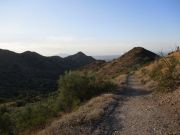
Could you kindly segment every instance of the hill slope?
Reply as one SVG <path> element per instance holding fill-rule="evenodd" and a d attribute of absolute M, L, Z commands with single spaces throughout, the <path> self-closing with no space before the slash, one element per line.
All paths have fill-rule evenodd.
<path fill-rule="evenodd" d="M 180 87 L 180 51 L 174 51 L 176 52 L 172 52 L 168 55 L 159 59 L 152 63 L 148 65 L 143 67 L 135 72 L 137 78 L 150 89 L 155 90 L 165 89 L 169 89 L 171 91 L 179 85 Z M 168 82 L 170 82 L 173 81 L 172 85 Z M 171 85 L 172 87 L 172 88 L 170 87 Z"/>
<path fill-rule="evenodd" d="M 82 53 L 78 53 L 69 57 L 63 58 L 57 56 L 47 57 L 41 55 L 37 53 L 28 51 L 20 54 L 6 50 L 0 50 L 0 96 L 9 96 L 14 95 L 15 97 L 17 91 L 31 91 L 29 90 L 38 91 L 43 91 L 43 92 L 55 90 L 56 88 L 56 82 L 60 74 L 63 74 L 66 70 L 70 70 L 75 69 L 95 61 L 96 60 L 91 57 L 87 56 L 86 55 Z"/>
<path fill-rule="evenodd" d="M 71 55 L 67 57 L 63 58 L 66 60 L 64 61 L 68 61 L 70 65 L 76 68 L 79 67 L 86 65 L 95 61 L 95 59 L 94 58 L 90 56 L 86 56 L 83 52 L 78 52 L 77 54 Z"/>
<path fill-rule="evenodd" d="M 102 76 L 110 78 L 115 77 L 120 74 L 125 73 L 126 73 L 135 69 L 139 68 L 139 67 L 152 61 L 159 57 L 159 56 L 152 52 L 145 49 L 141 47 L 136 47 L 134 48 L 123 55 L 117 59 L 114 60 L 110 62 L 108 62 L 98 71 L 96 72 Z"/>
<path fill-rule="evenodd" d="M 132 134 L 157 134 L 161 133 L 166 134 L 180 134 L 179 124 L 180 120 L 180 87 L 170 93 L 156 93 L 147 88 L 142 84 L 141 79 L 144 78 L 145 74 L 139 77 L 137 75 L 138 69 L 135 75 L 128 75 L 127 78 L 124 78 L 124 82 L 126 82 L 126 85 L 122 85 L 117 89 L 117 93 L 109 95 L 102 95 L 90 100 L 88 103 L 83 105 L 76 110 L 71 113 L 63 115 L 62 117 L 57 119 L 37 134 L 38 135 L 45 135 L 76 134 L 92 134 L 96 135 L 103 134 L 121 134 L 125 135 Z M 124 60 L 128 58 L 128 60 L 134 58 L 137 63 L 129 61 L 125 63 L 128 68 L 134 64 L 143 64 L 153 60 L 153 58 L 159 57 L 152 53 L 141 48 L 135 48 L 135 50 L 132 50 L 127 53 L 121 58 L 118 59 Z M 97 66 L 102 66 L 105 64 L 111 64 L 109 63 L 104 63 L 103 61 L 99 61 L 90 64 L 84 67 L 90 67 L 95 70 L 98 70 Z M 159 59 L 145 66 L 146 67 L 142 66 L 142 68 L 147 68 L 148 72 L 153 65 L 162 60 L 160 57 Z M 166 57 L 174 56 L 180 61 L 180 52 L 176 52 Z M 150 57 L 145 60 L 141 61 L 138 60 L 143 60 L 143 58 L 148 56 Z M 147 54 L 143 56 L 142 52 L 146 52 Z M 176 65 L 179 72 L 179 67 L 180 65 Z M 150 80 L 147 81 L 149 84 Z"/>

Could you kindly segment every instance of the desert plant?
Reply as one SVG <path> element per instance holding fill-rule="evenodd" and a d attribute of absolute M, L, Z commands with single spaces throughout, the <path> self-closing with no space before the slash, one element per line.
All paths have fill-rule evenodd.
<path fill-rule="evenodd" d="M 10 114 L 10 110 L 6 107 L 4 106 L 0 108 L 0 134 L 3 135 L 8 135 L 13 134 L 13 125 Z"/>
<path fill-rule="evenodd" d="M 27 132 L 39 128 L 43 128 L 47 123 L 49 119 L 58 116 L 59 112 L 70 111 L 73 109 L 77 108 L 81 104 L 93 97 L 105 92 L 111 91 L 115 86 L 112 82 L 103 80 L 104 79 L 97 78 L 95 74 L 91 72 L 84 73 L 78 72 L 68 72 L 64 74 L 66 75 L 60 77 L 59 84 L 59 91 L 55 92 L 44 99 L 35 103 L 30 103 L 26 104 L 23 106 L 21 106 L 21 101 L 17 101 L 21 107 L 14 108 L 6 107 L 0 107 L 0 135 L 15 135 L 21 133 Z"/>
<path fill-rule="evenodd" d="M 75 108 L 81 103 L 87 100 L 104 92 L 105 92 L 109 91 L 115 87 L 115 86 L 112 82 L 97 78 L 94 74 L 90 72 L 86 73 L 76 72 L 67 72 L 65 75 L 60 77 L 59 84 L 59 89 L 60 93 L 57 101 L 58 103 L 59 108 L 65 111 L 65 110 L 69 111 L 74 108 Z"/>
<path fill-rule="evenodd" d="M 157 82 L 157 90 L 164 91 L 169 91 L 173 90 L 177 87 L 179 79 L 180 74 L 177 70 L 176 68 L 179 63 L 179 62 L 176 58 L 171 56 L 172 57 L 164 57 L 163 55 L 162 59 L 159 60 L 151 71 L 149 75 L 153 80 Z"/>

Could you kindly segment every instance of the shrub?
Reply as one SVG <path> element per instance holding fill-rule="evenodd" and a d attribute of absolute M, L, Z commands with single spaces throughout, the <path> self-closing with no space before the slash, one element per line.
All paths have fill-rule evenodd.
<path fill-rule="evenodd" d="M 25 105 L 26 104 L 24 100 L 17 100 L 16 102 L 16 106 L 19 107 L 21 107 Z"/>
<path fill-rule="evenodd" d="M 9 109 L 5 107 L 1 107 L 0 110 L 0 134 L 3 135 L 7 135 L 12 134 L 13 130 L 12 131 L 13 127 L 13 124 L 11 120 L 11 115 L 10 117 Z"/>
<path fill-rule="evenodd" d="M 14 135 L 28 131 L 33 130 L 37 128 L 42 128 L 46 125 L 48 120 L 53 117 L 57 116 L 59 112 L 66 111 L 70 111 L 94 96 L 96 96 L 104 92 L 107 92 L 112 90 L 115 86 L 112 82 L 99 79 L 92 73 L 68 72 L 64 74 L 66 75 L 60 77 L 59 84 L 59 92 L 56 92 L 43 100 L 38 102 L 29 104 L 24 104 L 26 105 L 22 107 L 12 108 L 12 109 L 5 107 L 0 107 L 0 135 Z M 20 100 L 16 102 L 18 106 L 25 105 L 23 104 L 25 103 Z"/>
<path fill-rule="evenodd" d="M 180 80 L 179 76 L 180 78 L 180 73 L 178 72 L 176 68 L 179 63 L 179 62 L 175 57 L 171 57 L 167 58 L 163 57 L 156 65 L 151 71 L 149 75 L 153 80 L 157 82 L 157 90 L 162 91 L 169 91 L 173 90 L 177 87 L 178 83 L 179 79 Z"/>
<path fill-rule="evenodd" d="M 59 84 L 59 92 L 60 90 L 59 98 L 57 102 L 59 103 L 58 105 L 60 109 L 64 110 L 69 111 L 74 108 L 75 108 L 81 103 L 87 100 L 104 92 L 107 92 L 112 90 L 115 86 L 112 82 L 97 78 L 96 75 L 90 72 L 86 73 L 76 72 L 67 72 L 65 75 L 60 77 Z"/>
<path fill-rule="evenodd" d="M 18 131 L 16 132 L 21 132 L 28 129 L 32 129 L 34 128 L 41 127 L 45 126 L 46 122 L 47 122 L 48 118 L 52 117 L 54 114 L 53 110 L 49 107 L 40 103 L 38 103 L 34 105 L 28 105 L 26 106 L 22 109 L 18 111 L 14 114 L 14 119 L 16 127 L 16 128 Z"/>

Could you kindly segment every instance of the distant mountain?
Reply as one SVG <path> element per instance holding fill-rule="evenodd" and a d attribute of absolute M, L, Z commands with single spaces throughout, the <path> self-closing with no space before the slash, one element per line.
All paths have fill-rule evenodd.
<path fill-rule="evenodd" d="M 90 56 L 86 56 L 83 52 L 78 52 L 77 54 L 71 55 L 67 57 L 63 58 L 66 60 L 64 61 L 69 61 L 70 63 L 69 64 L 74 67 L 76 68 L 79 67 L 86 65 L 93 62 L 94 61 L 96 60 L 94 58 Z"/>
<path fill-rule="evenodd" d="M 80 52 L 74 55 L 64 58 L 62 58 L 58 56 L 46 57 L 34 52 L 27 51 L 21 54 L 5 50 L 0 49 L 0 97 L 3 96 L 9 96 L 18 94 L 19 91 L 40 91 L 44 92 L 51 91 L 55 90 L 57 85 L 56 83 L 59 77 L 59 75 L 63 74 L 66 70 L 72 70 L 80 67 L 95 61 L 95 59 Z"/>
<path fill-rule="evenodd" d="M 101 55 L 97 56 L 91 56 L 97 60 L 101 60 L 110 61 L 114 59 L 118 59 L 116 58 L 120 57 L 120 55 Z"/>
<path fill-rule="evenodd" d="M 120 74 L 126 73 L 134 70 L 142 66 L 143 65 L 155 60 L 155 59 L 159 57 L 158 55 L 152 52 L 141 47 L 136 47 L 134 48 L 123 55 L 117 59 L 113 60 L 109 62 L 104 63 L 106 64 L 101 64 L 101 67 L 97 72 L 99 75 L 105 78 L 111 78 L 115 77 Z"/>

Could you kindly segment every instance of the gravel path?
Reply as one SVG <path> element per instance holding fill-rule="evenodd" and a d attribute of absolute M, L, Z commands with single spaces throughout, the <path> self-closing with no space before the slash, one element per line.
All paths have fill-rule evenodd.
<path fill-rule="evenodd" d="M 97 124 L 95 130 L 91 133 L 94 135 L 180 135 L 180 127 L 179 123 L 178 123 L 170 117 L 168 112 L 168 108 L 164 108 L 159 106 L 155 97 L 149 92 L 144 90 L 143 88 L 138 81 L 136 81 L 131 75 L 127 80 L 127 87 L 122 90 L 120 90 L 119 95 L 119 99 L 115 105 L 109 106 L 112 108 L 110 112 L 106 114 L 102 120 Z"/>

